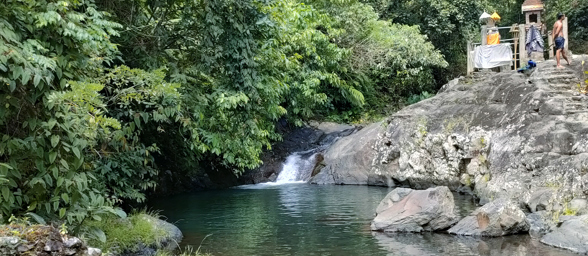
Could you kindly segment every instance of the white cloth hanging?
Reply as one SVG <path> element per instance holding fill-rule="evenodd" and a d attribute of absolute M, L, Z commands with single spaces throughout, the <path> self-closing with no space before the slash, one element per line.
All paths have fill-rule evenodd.
<path fill-rule="evenodd" d="M 502 66 L 508 66 L 512 65 L 513 55 L 510 43 L 505 43 L 503 44 L 489 45 L 481 46 L 477 46 L 474 51 L 474 63 L 475 68 L 492 68 Z"/>

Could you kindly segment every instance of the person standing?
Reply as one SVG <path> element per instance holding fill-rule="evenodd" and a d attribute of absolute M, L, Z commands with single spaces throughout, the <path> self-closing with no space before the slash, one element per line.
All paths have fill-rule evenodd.
<path fill-rule="evenodd" d="M 557 20 L 554 25 L 553 30 L 553 34 L 555 44 L 556 52 L 556 56 L 557 68 L 563 68 L 563 67 L 560 63 L 560 53 L 566 61 L 567 61 L 569 66 L 571 64 L 567 56 L 565 49 L 565 39 L 563 36 L 563 22 L 561 22 L 565 19 L 565 15 L 561 13 L 558 13 L 557 18 Z"/>

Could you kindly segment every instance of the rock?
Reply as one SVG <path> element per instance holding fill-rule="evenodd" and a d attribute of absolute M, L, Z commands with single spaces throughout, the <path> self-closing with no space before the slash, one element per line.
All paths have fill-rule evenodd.
<path fill-rule="evenodd" d="M 550 232 L 555 228 L 555 224 L 551 215 L 546 211 L 541 211 L 528 214 L 526 218 L 529 225 L 529 233 L 531 237 L 536 238 L 540 238 L 544 235 Z"/>
<path fill-rule="evenodd" d="M 309 181 L 314 184 L 341 184 L 360 185 L 375 184 L 383 186 L 392 186 L 389 181 L 377 174 L 370 175 L 369 172 L 372 160 L 375 156 L 375 152 L 372 148 L 380 131 L 383 129 L 382 123 L 376 123 L 364 128 L 352 136 L 344 137 L 335 142 L 324 154 L 324 160 L 323 162 L 326 166 L 316 175 Z"/>
<path fill-rule="evenodd" d="M 8 246 L 11 247 L 15 247 L 19 244 L 20 240 L 19 238 L 15 237 L 0 237 L 0 247 Z"/>
<path fill-rule="evenodd" d="M 556 228 L 553 232 L 547 234 L 540 240 L 541 242 L 552 246 L 566 249 L 582 254 L 588 254 L 588 215 L 581 215 L 583 216 L 572 217 L 562 223 L 560 227 Z"/>
<path fill-rule="evenodd" d="M 180 229 L 176 226 L 168 222 L 158 219 L 154 219 L 155 223 L 155 230 L 165 230 L 168 236 L 163 237 L 160 242 L 160 247 L 158 248 L 163 248 L 171 251 L 175 249 L 179 244 L 183 238 L 183 235 Z"/>
<path fill-rule="evenodd" d="M 413 256 L 436 255 L 450 256 L 459 255 L 500 256 L 562 256 L 571 254 L 562 253 L 561 249 L 551 247 L 543 244 L 535 240 L 528 236 L 514 236 L 498 237 L 490 239 L 480 237 L 450 236 L 443 234 L 433 232 L 415 233 L 392 233 L 372 232 L 372 235 L 379 246 L 381 250 L 385 250 L 390 255 Z"/>
<path fill-rule="evenodd" d="M 32 249 L 35 246 L 28 244 L 21 244 L 17 247 L 17 251 L 20 253 L 23 253 Z"/>
<path fill-rule="evenodd" d="M 569 206 L 569 207 L 571 210 L 576 212 L 576 214 L 581 215 L 588 214 L 588 200 L 581 198 L 577 198 L 570 201 Z"/>
<path fill-rule="evenodd" d="M 422 189 L 438 186 L 448 186 L 451 190 L 471 191 L 483 202 L 489 202 L 497 198 L 509 198 L 526 204 L 530 211 L 553 210 L 563 208 L 567 196 L 588 197 L 588 155 L 588 101 L 574 99 L 572 93 L 582 74 L 581 59 L 564 70 L 555 69 L 553 59 L 539 63 L 535 72 L 529 77 L 514 72 L 488 73 L 480 72 L 471 77 L 454 80 L 434 97 L 409 106 L 388 117 L 385 121 L 369 125 L 362 130 L 339 140 L 325 154 L 324 167 L 311 182 L 319 184 L 360 184 L 382 186 L 398 186 Z"/>
<path fill-rule="evenodd" d="M 393 204 L 398 202 L 404 198 L 410 193 L 414 190 L 407 188 L 397 188 L 395 189 L 389 193 L 387 195 L 379 204 L 376 209 L 376 215 L 391 207 Z"/>
<path fill-rule="evenodd" d="M 357 129 L 355 126 L 325 122 L 325 123 L 311 122 L 308 126 L 294 129 L 288 128 L 286 124 L 281 124 L 278 128 L 283 135 L 283 140 L 273 145 L 271 151 L 263 152 L 260 157 L 263 162 L 261 167 L 251 170 L 247 170 L 244 174 L 239 177 L 238 184 L 253 184 L 265 182 L 275 181 L 280 171 L 282 170 L 283 164 L 287 157 L 296 152 L 302 152 L 314 149 L 318 152 L 324 151 L 330 145 L 340 137 L 349 135 Z M 322 164 L 319 160 L 318 165 Z"/>
<path fill-rule="evenodd" d="M 50 240 L 46 242 L 44 247 L 43 248 L 44 251 L 49 252 L 53 252 L 62 251 L 63 249 L 63 245 L 62 243 L 57 241 Z"/>
<path fill-rule="evenodd" d="M 102 255 L 102 251 L 100 249 L 96 248 L 88 247 L 86 251 L 85 251 L 83 255 L 86 256 L 100 256 Z"/>
<path fill-rule="evenodd" d="M 71 238 L 66 239 L 63 244 L 64 247 L 69 248 L 78 248 L 82 246 L 83 244 L 83 243 L 79 238 L 75 237 L 71 237 Z"/>
<path fill-rule="evenodd" d="M 400 197 L 407 190 L 395 190 L 390 193 L 380 207 L 380 212 L 372 222 L 371 229 L 375 231 L 394 232 L 416 232 L 442 230 L 447 228 L 457 221 L 453 196 L 448 187 L 437 187 L 424 190 L 412 190 L 403 198 L 396 202 L 395 199 Z M 391 205 L 386 209 L 382 209 L 385 205 Z"/>
<path fill-rule="evenodd" d="M 501 236 L 526 232 L 530 229 L 524 213 L 517 204 L 509 200 L 498 199 L 487 204 L 477 209 L 468 216 L 461 220 L 454 226 L 447 231 L 451 234 L 473 236 Z"/>
<path fill-rule="evenodd" d="M 525 203 L 528 209 L 532 212 L 548 210 L 551 211 L 553 202 L 555 200 L 554 196 L 554 190 L 549 188 L 539 189 L 531 192 L 529 198 Z"/>

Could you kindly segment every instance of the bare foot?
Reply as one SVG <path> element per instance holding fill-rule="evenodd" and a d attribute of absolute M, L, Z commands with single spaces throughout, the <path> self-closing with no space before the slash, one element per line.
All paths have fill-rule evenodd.
<path fill-rule="evenodd" d="M 555 67 L 558 69 L 562 69 L 566 67 L 559 65 L 558 65 Z"/>

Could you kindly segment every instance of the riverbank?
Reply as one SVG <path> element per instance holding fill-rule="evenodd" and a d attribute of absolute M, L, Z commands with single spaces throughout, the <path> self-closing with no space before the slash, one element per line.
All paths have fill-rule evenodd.
<path fill-rule="evenodd" d="M 136 213 L 123 218 L 116 216 L 104 216 L 99 220 L 87 220 L 79 227 L 73 227 L 79 237 L 68 234 L 68 228 L 65 224 L 59 225 L 33 224 L 33 219 L 13 219 L 10 224 L 0 226 L 0 255 L 48 255 L 69 256 L 73 255 L 94 256 L 106 255 L 111 256 L 150 256 L 170 254 L 176 250 L 183 237 L 182 232 L 174 225 L 160 219 L 158 214 Z M 188 250 L 176 254 L 189 255 L 198 255 L 198 253 Z"/>

